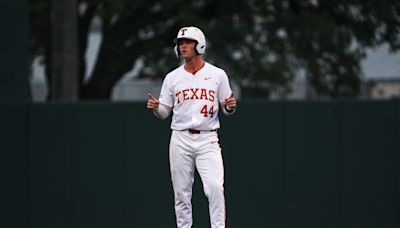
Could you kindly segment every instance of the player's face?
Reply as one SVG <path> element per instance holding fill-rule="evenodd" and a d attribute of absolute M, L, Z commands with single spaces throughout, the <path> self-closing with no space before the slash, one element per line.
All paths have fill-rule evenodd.
<path fill-rule="evenodd" d="M 178 41 L 178 45 L 181 57 L 185 59 L 189 59 L 192 58 L 197 55 L 197 53 L 195 49 L 196 43 L 197 42 L 192 40 L 186 39 L 181 39 Z"/>

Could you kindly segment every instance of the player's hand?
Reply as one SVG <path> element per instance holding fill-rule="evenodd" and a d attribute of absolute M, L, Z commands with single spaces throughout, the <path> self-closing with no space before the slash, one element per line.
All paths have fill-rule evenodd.
<path fill-rule="evenodd" d="M 155 98 L 152 94 L 149 93 L 148 95 L 147 108 L 150 109 L 154 109 L 158 108 L 159 104 L 159 100 Z"/>
<path fill-rule="evenodd" d="M 226 99 L 225 100 L 225 104 L 228 110 L 232 110 L 236 109 L 237 104 L 236 99 L 233 94 L 233 92 L 230 97 Z"/>

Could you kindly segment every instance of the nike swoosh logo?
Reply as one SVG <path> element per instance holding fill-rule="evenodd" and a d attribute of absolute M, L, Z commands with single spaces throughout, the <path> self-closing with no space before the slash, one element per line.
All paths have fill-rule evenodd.
<path fill-rule="evenodd" d="M 208 80 L 212 78 L 210 77 L 205 77 L 204 80 Z"/>

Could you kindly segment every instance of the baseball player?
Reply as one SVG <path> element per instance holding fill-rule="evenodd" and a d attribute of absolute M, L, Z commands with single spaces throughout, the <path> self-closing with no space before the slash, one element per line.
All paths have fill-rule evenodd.
<path fill-rule="evenodd" d="M 176 220 L 178 228 L 192 228 L 192 187 L 194 180 L 194 172 L 196 168 L 202 180 L 204 193 L 208 197 L 211 228 L 224 228 L 226 221 L 225 199 L 224 194 L 224 166 L 217 131 L 220 127 L 218 112 L 220 108 L 227 115 L 233 114 L 236 109 L 236 100 L 230 87 L 228 77 L 225 71 L 204 61 L 201 54 L 205 53 L 206 41 L 203 33 L 198 27 L 182 27 L 177 34 L 175 50 L 177 56 L 185 60 L 184 64 L 167 74 L 163 82 L 159 99 L 149 94 L 147 106 L 158 118 L 163 119 L 167 118 L 172 110 L 173 114 L 171 125 L 172 130 L 169 149 L 170 168 L 171 178 L 174 194 Z"/>

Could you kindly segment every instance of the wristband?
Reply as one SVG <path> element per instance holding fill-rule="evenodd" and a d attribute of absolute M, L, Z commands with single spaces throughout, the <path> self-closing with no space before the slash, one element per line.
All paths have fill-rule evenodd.
<path fill-rule="evenodd" d="M 235 111 L 236 107 L 230 110 L 230 108 L 229 110 L 227 104 L 226 106 L 225 104 L 224 109 L 227 111 L 225 112 L 232 113 Z"/>

